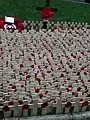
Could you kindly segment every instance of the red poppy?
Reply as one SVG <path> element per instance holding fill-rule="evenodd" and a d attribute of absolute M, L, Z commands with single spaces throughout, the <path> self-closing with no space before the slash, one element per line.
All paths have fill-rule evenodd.
<path fill-rule="evenodd" d="M 78 80 L 75 80 L 76 83 L 78 83 Z"/>
<path fill-rule="evenodd" d="M 36 61 L 34 59 L 34 63 L 36 66 Z"/>
<path fill-rule="evenodd" d="M 76 58 L 76 56 L 73 56 L 73 58 Z"/>
<path fill-rule="evenodd" d="M 61 70 L 61 68 L 56 69 L 59 70 Z"/>
<path fill-rule="evenodd" d="M 23 85 L 21 85 L 21 88 L 26 87 Z"/>
<path fill-rule="evenodd" d="M 72 88 L 72 85 L 67 86 L 71 88 Z"/>
<path fill-rule="evenodd" d="M 16 89 L 16 86 L 14 85 L 13 84 L 12 89 Z"/>
<path fill-rule="evenodd" d="M 10 111 L 10 108 L 8 106 L 4 106 L 3 109 L 5 112 Z"/>
<path fill-rule="evenodd" d="M 47 71 L 47 73 L 51 73 L 51 71 Z"/>
<path fill-rule="evenodd" d="M 40 59 L 41 59 L 40 55 L 39 58 Z"/>
<path fill-rule="evenodd" d="M 43 94 L 47 94 L 49 92 L 47 91 Z"/>
<path fill-rule="evenodd" d="M 29 105 L 23 105 L 22 108 L 22 110 L 28 110 L 29 109 Z"/>
<path fill-rule="evenodd" d="M 84 101 L 82 104 L 82 107 L 87 106 L 88 106 L 89 102 L 88 101 Z"/>
<path fill-rule="evenodd" d="M 31 53 L 32 56 L 35 56 L 33 55 L 35 54 Z"/>
<path fill-rule="evenodd" d="M 23 67 L 23 64 L 20 64 L 20 67 Z"/>
<path fill-rule="evenodd" d="M 20 100 L 18 101 L 19 105 L 22 105 L 24 103 L 22 102 L 24 101 Z"/>
<path fill-rule="evenodd" d="M 90 94 L 88 94 L 87 97 L 90 97 Z"/>
<path fill-rule="evenodd" d="M 13 91 L 16 92 L 18 90 L 16 89 Z"/>
<path fill-rule="evenodd" d="M 41 19 L 46 20 L 50 20 L 54 14 L 49 7 L 45 7 L 41 12 L 40 15 Z"/>
<path fill-rule="evenodd" d="M 12 84 L 9 84 L 9 86 L 12 86 Z"/>
<path fill-rule="evenodd" d="M 18 26 L 15 27 L 21 32 L 24 28 L 23 24 L 22 23 L 18 23 Z"/>
<path fill-rule="evenodd" d="M 66 88 L 67 92 L 69 92 L 71 90 L 68 88 Z"/>
<path fill-rule="evenodd" d="M 13 105 L 13 101 L 11 101 L 7 104 L 9 105 Z"/>
<path fill-rule="evenodd" d="M 16 29 L 19 29 L 17 30 L 22 31 L 24 28 L 24 26 L 21 19 L 14 17 L 15 25 L 16 25 Z"/>
<path fill-rule="evenodd" d="M 26 79 L 31 77 L 29 76 L 31 75 L 28 75 L 27 74 Z"/>
<path fill-rule="evenodd" d="M 24 74 L 27 75 L 29 73 L 25 71 Z"/>
<path fill-rule="evenodd" d="M 68 83 L 66 82 L 68 81 L 64 80 L 65 83 Z"/>
<path fill-rule="evenodd" d="M 90 80 L 87 81 L 90 82 Z"/>
<path fill-rule="evenodd" d="M 40 89 L 38 88 L 34 90 L 36 91 L 34 92 L 39 93 Z"/>
<path fill-rule="evenodd" d="M 68 70 L 66 73 L 67 74 L 69 74 Z"/>
<path fill-rule="evenodd" d="M 82 55 L 84 55 L 84 52 L 81 52 Z"/>
<path fill-rule="evenodd" d="M 67 71 L 65 70 L 62 72 L 67 73 Z"/>
<path fill-rule="evenodd" d="M 75 95 L 75 92 L 72 92 L 72 95 Z"/>
<path fill-rule="evenodd" d="M 87 75 L 87 72 L 84 72 L 84 75 Z"/>
<path fill-rule="evenodd" d="M 41 100 L 43 96 L 42 92 L 40 95 L 39 93 L 39 98 L 41 98 Z"/>
<path fill-rule="evenodd" d="M 44 102 L 41 106 L 42 108 L 46 108 L 48 106 L 48 102 Z"/>
<path fill-rule="evenodd" d="M 86 93 L 88 93 L 88 89 L 84 91 L 83 94 Z"/>
<path fill-rule="evenodd" d="M 42 67 L 38 66 L 39 69 L 42 69 L 40 68 Z"/>
<path fill-rule="evenodd" d="M 4 29 L 4 25 L 5 23 L 4 18 L 1 18 L 0 21 L 0 30 L 1 28 Z"/>
<path fill-rule="evenodd" d="M 65 74 L 61 73 L 61 77 L 64 77 L 64 75 Z"/>
<path fill-rule="evenodd" d="M 80 72 L 77 72 L 77 76 L 81 75 L 80 74 Z"/>
<path fill-rule="evenodd" d="M 84 70 L 84 67 L 81 67 L 81 70 Z"/>
<path fill-rule="evenodd" d="M 72 103 L 71 102 L 67 102 L 65 105 L 66 108 L 68 108 L 72 106 Z"/>
<path fill-rule="evenodd" d="M 77 89 L 78 93 L 82 88 L 80 87 L 78 87 Z"/>
<path fill-rule="evenodd" d="M 74 67 L 71 65 L 69 65 L 69 68 L 72 69 Z"/>
<path fill-rule="evenodd" d="M 56 103 L 55 99 L 54 102 L 55 103 Z"/>
<path fill-rule="evenodd" d="M 27 59 L 30 61 L 32 61 L 32 59 L 30 58 Z"/>
<path fill-rule="evenodd" d="M 62 65 L 63 64 L 61 59 L 60 64 Z"/>
<path fill-rule="evenodd" d="M 87 89 L 87 86 L 84 86 L 85 90 Z"/>
<path fill-rule="evenodd" d="M 50 85 L 53 85 L 51 84 L 53 83 L 49 82 Z"/>
<path fill-rule="evenodd" d="M 83 101 L 82 97 L 80 100 L 81 101 Z"/>
<path fill-rule="evenodd" d="M 29 66 L 33 68 L 34 68 L 34 65 Z"/>
<path fill-rule="evenodd" d="M 42 73 L 42 76 L 45 80 L 45 75 L 46 74 Z"/>
<path fill-rule="evenodd" d="M 48 58 L 47 57 L 47 61 L 50 62 Z"/>

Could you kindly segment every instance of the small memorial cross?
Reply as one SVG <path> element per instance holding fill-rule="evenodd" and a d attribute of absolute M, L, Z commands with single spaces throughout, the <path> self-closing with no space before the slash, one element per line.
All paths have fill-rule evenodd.
<path fill-rule="evenodd" d="M 43 29 L 47 29 L 47 25 L 49 19 L 50 20 L 53 15 L 53 13 L 54 12 L 57 12 L 59 10 L 56 8 L 51 8 L 50 5 L 50 1 L 52 0 L 46 0 L 45 6 L 43 7 L 36 7 L 36 10 L 41 10 L 40 16 L 42 20 L 43 19 L 44 20 L 43 25 Z M 52 12 L 52 11 L 53 11 L 53 12 Z"/>
<path fill-rule="evenodd" d="M 41 10 L 46 7 L 50 7 L 52 11 L 53 10 L 54 12 L 58 12 L 58 8 L 51 8 L 50 5 L 50 1 L 52 0 L 46 0 L 45 6 L 43 7 L 36 7 L 36 10 Z"/>

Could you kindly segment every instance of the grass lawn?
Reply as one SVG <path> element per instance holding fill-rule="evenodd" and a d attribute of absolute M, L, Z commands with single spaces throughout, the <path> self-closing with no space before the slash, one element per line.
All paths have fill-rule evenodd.
<path fill-rule="evenodd" d="M 24 20 L 40 20 L 40 11 L 38 11 L 36 10 L 36 6 L 42 6 L 42 8 L 45 4 L 45 0 L 9 0 L 3 1 L 5 0 L 0 0 L 0 17 L 2 17 L 6 15 L 11 16 L 16 16 Z M 56 0 L 51 0 L 51 7 L 55 7 L 59 9 L 58 13 L 55 13 L 55 14 L 52 20 L 57 21 L 57 20 L 62 21 L 71 21 L 84 22 L 88 22 L 90 25 L 90 5 L 82 4 L 74 3 L 66 1 Z"/>

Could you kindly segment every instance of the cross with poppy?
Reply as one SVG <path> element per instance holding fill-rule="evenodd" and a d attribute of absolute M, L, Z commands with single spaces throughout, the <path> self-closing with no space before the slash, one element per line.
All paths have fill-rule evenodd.
<path fill-rule="evenodd" d="M 43 7 L 36 7 L 36 10 L 41 10 L 46 7 L 50 7 L 50 4 L 51 0 L 46 0 L 45 6 Z M 51 7 L 52 11 L 57 12 L 59 10 L 56 8 L 52 8 Z"/>
<path fill-rule="evenodd" d="M 51 11 L 57 12 L 59 10 L 56 8 L 50 8 L 50 1 L 52 0 L 46 0 L 45 6 L 43 7 L 36 7 L 36 10 L 41 10 L 40 16 L 42 17 L 40 18 L 44 20 L 43 25 L 43 29 L 47 29 L 47 24 L 49 19 L 50 21 L 50 19 L 53 15 L 53 12 Z"/>

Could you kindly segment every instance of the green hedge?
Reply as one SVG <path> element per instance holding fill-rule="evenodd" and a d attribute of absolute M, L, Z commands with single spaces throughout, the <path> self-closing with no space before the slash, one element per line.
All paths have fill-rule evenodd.
<path fill-rule="evenodd" d="M 36 10 L 36 6 L 44 6 L 45 4 L 45 0 L 9 0 L 3 1 L 5 0 L 0 0 L 0 17 L 7 15 L 10 16 L 16 16 L 24 20 L 40 20 L 40 11 L 38 11 Z M 77 22 L 75 21 L 80 22 L 88 22 L 90 25 L 90 5 L 82 4 L 74 3 L 66 1 L 56 0 L 51 0 L 51 7 L 55 7 L 59 9 L 58 13 L 55 13 L 55 14 L 52 20 L 57 21 L 57 20 L 62 21 L 72 21 Z"/>

